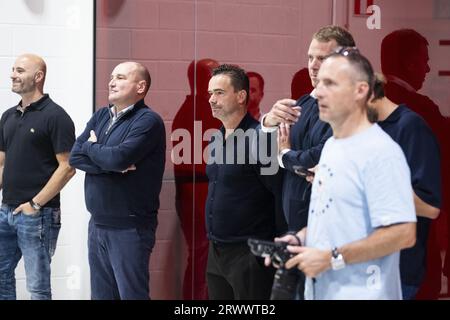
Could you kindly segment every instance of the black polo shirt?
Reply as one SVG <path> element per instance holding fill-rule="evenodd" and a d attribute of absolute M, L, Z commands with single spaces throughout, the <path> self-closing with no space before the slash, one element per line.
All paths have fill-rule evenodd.
<path fill-rule="evenodd" d="M 52 101 L 47 94 L 39 100 L 29 105 L 22 114 L 19 108 L 20 104 L 7 110 L 2 116 L 0 122 L 0 151 L 5 152 L 5 161 L 3 173 L 3 203 L 14 206 L 27 202 L 42 190 L 58 166 L 56 154 L 70 151 L 75 140 L 74 124 L 64 109 Z M 44 206 L 59 207 L 60 203 L 59 193 Z"/>
<path fill-rule="evenodd" d="M 400 145 L 404 153 L 411 171 L 411 181 L 413 189 L 416 195 L 425 202 L 440 209 L 442 200 L 441 195 L 440 153 L 438 141 L 428 125 L 419 115 L 410 110 L 408 106 L 402 104 L 389 115 L 387 119 L 378 123 L 383 130 L 390 135 L 391 138 Z M 409 285 L 420 285 L 425 274 L 427 241 L 431 220 L 424 217 L 417 217 L 417 222 L 416 243 L 414 247 L 407 249 L 401 251 L 400 262 L 400 270 L 402 282 Z"/>
<path fill-rule="evenodd" d="M 248 238 L 268 239 L 272 240 L 274 236 L 285 231 L 286 227 L 284 222 L 281 201 L 282 173 L 279 169 L 275 175 L 261 175 L 261 168 L 265 166 L 257 158 L 252 150 L 255 145 L 251 137 L 258 139 L 258 135 L 248 135 L 249 139 L 236 133 L 240 129 L 247 134 L 249 129 L 259 134 L 265 134 L 258 130 L 259 123 L 247 113 L 234 133 L 224 141 L 225 129 L 221 127 L 219 144 L 214 138 L 208 147 L 213 149 L 210 153 L 211 157 L 216 159 L 215 163 L 206 164 L 206 172 L 209 180 L 208 189 L 208 194 L 205 207 L 207 234 L 209 240 L 221 243 L 245 243 Z M 232 149 L 235 161 L 227 162 L 226 156 Z M 244 159 L 243 163 L 236 160 L 239 155 Z M 222 155 L 223 159 L 220 164 L 218 152 Z M 272 161 L 277 161 L 275 155 Z M 208 162 L 212 162 L 210 157 Z"/>

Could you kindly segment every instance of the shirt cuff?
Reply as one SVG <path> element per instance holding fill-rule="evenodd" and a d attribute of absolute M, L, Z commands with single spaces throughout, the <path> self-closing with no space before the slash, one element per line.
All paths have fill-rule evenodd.
<path fill-rule="evenodd" d="M 285 168 L 285 166 L 283 164 L 282 159 L 284 155 L 290 151 L 292 150 L 290 149 L 286 149 L 288 148 L 281 150 L 278 155 L 278 160 L 279 166 L 283 168 L 284 170 Z"/>
<path fill-rule="evenodd" d="M 264 114 L 261 119 L 261 128 L 262 132 L 267 133 L 271 133 L 277 131 L 278 127 L 279 126 L 269 127 L 264 126 L 264 122 L 265 118 L 267 115 L 268 114 Z"/>

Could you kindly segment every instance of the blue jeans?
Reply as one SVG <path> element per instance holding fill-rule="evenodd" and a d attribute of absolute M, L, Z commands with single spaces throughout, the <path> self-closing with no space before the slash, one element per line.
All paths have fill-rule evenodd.
<path fill-rule="evenodd" d="M 21 212 L 16 215 L 12 215 L 15 207 L 2 204 L 0 211 L 0 300 L 16 300 L 16 287 L 15 270 L 18 263 L 23 255 L 25 268 L 27 289 L 31 294 L 31 299 L 36 300 L 51 300 L 50 269 L 51 258 L 55 252 L 57 240 L 60 228 L 60 208 L 44 208 L 32 215 L 26 215 Z"/>
<path fill-rule="evenodd" d="M 89 224 L 88 241 L 88 249 L 91 284 L 91 298 L 95 300 L 149 300 L 149 260 L 155 241 L 155 226 L 121 229 L 96 225 L 91 217 Z"/>

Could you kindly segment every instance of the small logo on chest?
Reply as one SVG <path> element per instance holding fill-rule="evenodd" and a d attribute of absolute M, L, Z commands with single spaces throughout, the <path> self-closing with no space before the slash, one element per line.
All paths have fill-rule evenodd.
<path fill-rule="evenodd" d="M 30 131 L 31 133 L 35 133 L 35 129 L 33 128 L 31 128 Z"/>

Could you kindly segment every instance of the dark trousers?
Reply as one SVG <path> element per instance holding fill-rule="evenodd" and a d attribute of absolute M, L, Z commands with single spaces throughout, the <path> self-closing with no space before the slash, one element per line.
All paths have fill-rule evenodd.
<path fill-rule="evenodd" d="M 271 267 L 265 267 L 263 259 L 252 254 L 247 244 L 216 244 L 210 241 L 209 247 L 207 267 L 207 280 L 209 296 L 210 300 L 223 300 L 264 299 L 269 299 L 270 297 L 274 274 L 275 270 Z"/>
<path fill-rule="evenodd" d="M 402 292 L 403 300 L 414 300 L 419 290 L 420 286 L 412 285 L 408 285 L 404 283 L 402 283 Z"/>
<path fill-rule="evenodd" d="M 121 229 L 96 225 L 91 218 L 89 225 L 88 245 L 91 285 L 91 299 L 96 300 L 147 300 L 150 298 L 149 293 L 149 258 L 155 242 L 155 227 Z"/>

